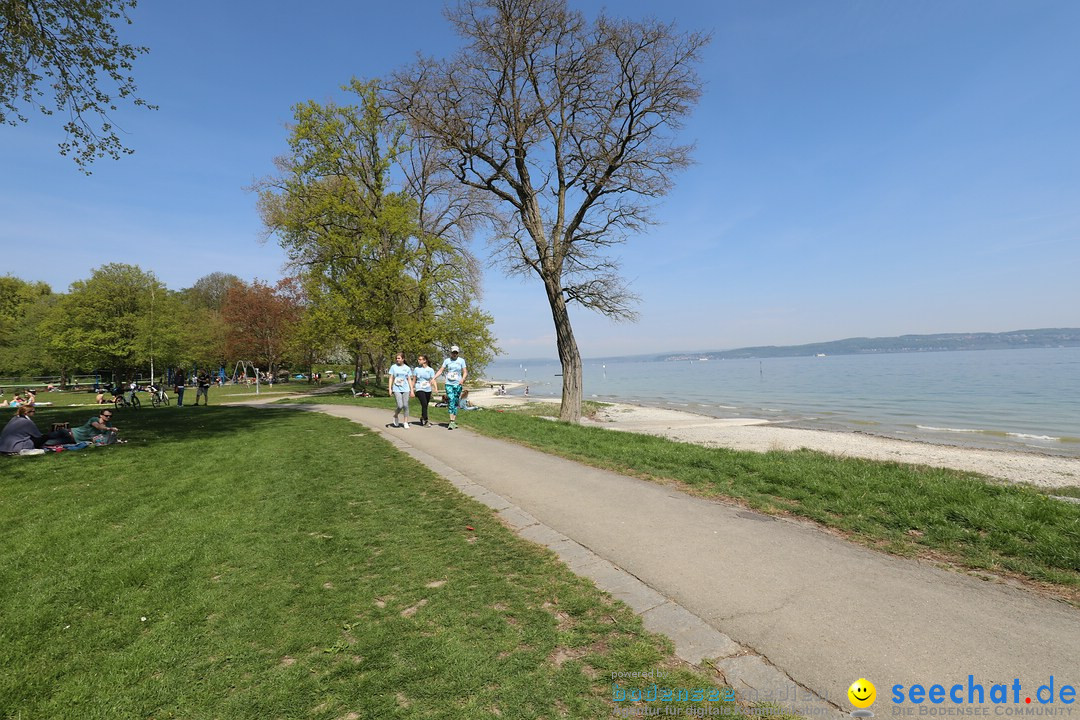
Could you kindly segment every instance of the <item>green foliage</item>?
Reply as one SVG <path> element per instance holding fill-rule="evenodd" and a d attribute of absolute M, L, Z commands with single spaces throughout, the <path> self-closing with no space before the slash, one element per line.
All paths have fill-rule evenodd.
<path fill-rule="evenodd" d="M 308 333 L 320 333 L 356 354 L 367 354 L 378 373 L 384 368 L 385 358 L 401 349 L 411 356 L 455 343 L 474 348 L 477 358 L 491 358 L 495 345 L 487 327 L 492 320 L 473 304 L 478 283 L 473 259 L 453 232 L 424 224 L 422 211 L 428 198 L 415 192 L 415 184 L 394 188 L 392 175 L 408 176 L 410 148 L 404 144 L 403 127 L 389 120 L 375 84 L 353 80 L 347 88 L 358 99 L 355 105 L 303 103 L 294 108 L 295 120 L 289 140 L 290 156 L 279 161 L 279 174 L 258 185 L 260 211 L 268 231 L 276 237 L 299 269 L 310 312 Z"/>
<path fill-rule="evenodd" d="M 233 274 L 217 271 L 205 276 L 196 281 L 192 287 L 184 291 L 186 298 L 192 303 L 199 307 L 215 311 L 220 311 L 224 305 L 228 291 L 232 287 L 243 282 L 239 277 Z"/>
<path fill-rule="evenodd" d="M 461 349 L 461 356 L 467 360 L 470 376 L 481 376 L 486 365 L 493 360 L 498 351 L 494 337 L 490 330 L 491 316 L 465 302 L 457 306 L 452 306 L 442 321 L 435 324 L 433 328 L 437 334 L 432 344 L 421 348 L 419 352 L 428 353 L 433 366 L 437 366 L 442 358 L 436 348 L 446 351 L 453 345 L 458 345 Z"/>
<path fill-rule="evenodd" d="M 178 339 L 179 345 L 171 365 L 192 365 L 202 368 L 215 368 L 226 361 L 228 357 L 226 350 L 228 327 L 220 311 L 198 306 L 178 309 L 178 316 L 184 319 Z"/>
<path fill-rule="evenodd" d="M 40 341 L 38 331 L 41 323 L 56 299 L 48 285 L 44 283 L 30 283 L 12 276 L 1 276 L 0 281 L 0 374 L 21 374 L 35 371 L 41 367 L 43 358 L 41 352 L 36 352 L 35 348 Z"/>
<path fill-rule="evenodd" d="M 160 292 L 155 288 L 150 300 L 150 304 L 144 308 L 143 323 L 138 343 L 140 364 L 148 368 L 150 357 L 154 360 L 155 374 L 160 376 L 166 367 L 174 367 L 202 360 L 205 356 L 209 362 L 216 363 L 221 361 L 220 314 L 189 304 L 186 294 L 170 291 Z M 210 320 L 210 332 L 206 326 L 206 318 Z M 214 350 L 206 352 L 207 345 Z"/>
<path fill-rule="evenodd" d="M 120 42 L 116 26 L 129 23 L 128 10 L 136 7 L 136 0 L 82 0 L 75 2 L 56 0 L 0 0 L 0 123 L 11 125 L 28 122 L 27 109 L 36 109 L 48 117 L 56 111 L 69 120 L 63 125 L 67 138 L 59 145 L 62 156 L 74 153 L 74 160 L 83 172 L 90 175 L 89 166 L 94 160 L 107 156 L 115 158 L 134 152 L 122 144 L 110 117 L 119 98 L 130 99 L 135 106 L 157 109 L 135 95 L 137 88 L 131 73 L 134 60 L 149 49 Z M 46 98 L 46 87 L 53 98 Z"/>
<path fill-rule="evenodd" d="M 29 306 L 36 302 L 39 298 L 51 295 L 51 288 L 45 283 L 30 283 L 13 276 L 8 275 L 0 277 L 0 346 L 10 341 L 10 336 L 15 333 Z"/>
<path fill-rule="evenodd" d="M 88 280 L 73 283 L 68 294 L 61 297 L 42 324 L 41 333 L 47 353 L 62 369 L 71 370 L 109 369 L 123 377 L 138 367 L 149 364 L 155 342 L 162 343 L 166 328 L 175 329 L 166 312 L 155 311 L 158 300 L 166 301 L 167 291 L 153 274 L 131 265 L 112 263 L 95 269 Z"/>

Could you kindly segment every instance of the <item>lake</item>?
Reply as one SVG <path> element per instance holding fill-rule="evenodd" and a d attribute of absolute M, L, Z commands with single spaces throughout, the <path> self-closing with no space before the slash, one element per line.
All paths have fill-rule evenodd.
<path fill-rule="evenodd" d="M 585 398 L 679 409 L 710 416 L 764 418 L 780 425 L 805 428 L 863 432 L 897 438 L 994 449 L 1025 450 L 1080 457 L 1080 348 L 1028 349 L 665 362 L 585 360 L 584 383 Z M 558 361 L 496 361 L 487 368 L 487 377 L 528 383 L 531 396 L 558 398 L 562 391 Z"/>

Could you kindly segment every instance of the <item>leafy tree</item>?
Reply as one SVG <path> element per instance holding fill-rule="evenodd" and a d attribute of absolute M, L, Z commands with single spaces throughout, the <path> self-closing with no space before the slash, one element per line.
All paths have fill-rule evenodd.
<path fill-rule="evenodd" d="M 242 284 L 242 280 L 234 274 L 222 272 L 213 272 L 196 281 L 192 287 L 184 291 L 189 297 L 191 301 L 199 306 L 220 312 L 224 304 L 229 288 L 237 284 Z"/>
<path fill-rule="evenodd" d="M 103 369 L 110 370 L 114 378 L 127 378 L 141 368 L 149 368 L 155 333 L 163 332 L 165 322 L 159 327 L 151 312 L 157 297 L 167 297 L 166 289 L 153 274 L 132 265 L 112 263 L 93 270 L 90 279 L 73 282 L 68 293 L 59 299 L 42 325 L 42 335 L 46 340 L 46 349 L 64 371 Z"/>
<path fill-rule="evenodd" d="M 18 341 L 19 336 L 26 333 L 25 321 L 28 310 L 42 298 L 51 296 L 51 288 L 45 283 L 31 283 L 10 275 L 0 276 L 0 352 Z M 5 362 L 0 354 L 0 368 L 10 368 L 11 366 Z"/>
<path fill-rule="evenodd" d="M 184 319 L 180 334 L 180 347 L 171 365 L 187 365 L 192 364 L 200 368 L 216 368 L 227 365 L 227 350 L 229 327 L 222 312 L 205 307 L 187 306 L 180 310 L 179 316 Z M 184 294 L 178 294 L 177 298 L 185 298 Z"/>
<path fill-rule="evenodd" d="M 45 372 L 48 368 L 48 358 L 41 349 L 40 328 L 42 322 L 57 299 L 47 284 L 41 282 L 31 283 L 12 276 L 2 276 L 0 280 L 0 374 L 33 375 Z"/>
<path fill-rule="evenodd" d="M 471 303 L 480 284 L 475 261 L 465 247 L 468 227 L 463 215 L 467 205 L 441 192 L 407 144 L 403 126 L 389 120 L 375 84 L 354 80 L 346 88 L 358 97 L 358 105 L 306 103 L 296 106 L 288 157 L 277 159 L 278 174 L 258 184 L 260 209 L 268 234 L 276 236 L 301 274 L 313 314 L 311 321 L 352 351 L 355 357 L 367 356 L 377 376 L 388 366 L 387 357 L 398 350 L 413 353 L 431 349 L 454 328 L 483 328 L 469 341 L 490 351 L 494 344 L 486 325 L 491 321 Z M 391 184 L 393 170 L 406 180 L 403 187 Z"/>
<path fill-rule="evenodd" d="M 228 291 L 231 287 L 244 284 L 235 274 L 215 271 L 197 280 L 192 287 L 170 294 L 175 317 L 181 319 L 177 335 L 179 346 L 169 365 L 187 366 L 192 365 L 201 368 L 215 368 L 227 365 L 226 349 L 228 326 L 222 314 Z"/>
<path fill-rule="evenodd" d="M 207 354 L 213 357 L 211 363 L 221 362 L 223 340 L 212 331 L 207 334 L 207 322 L 212 328 L 221 326 L 220 312 L 210 311 L 191 303 L 189 297 L 182 292 L 168 291 L 155 286 L 151 291 L 150 300 L 144 311 L 137 347 L 140 358 L 148 358 L 156 377 L 162 377 L 168 368 L 202 360 Z M 213 348 L 209 353 L 204 350 L 208 347 Z"/>
<path fill-rule="evenodd" d="M 119 99 L 130 99 L 136 106 L 157 109 L 138 96 L 134 78 L 130 75 L 135 59 L 149 49 L 120 42 L 116 25 L 130 22 L 128 11 L 136 6 L 136 0 L 0 0 L 0 122 L 11 125 L 28 122 L 27 109 L 36 109 L 46 116 L 58 111 L 68 118 L 63 127 L 67 137 L 59 146 L 61 155 L 72 153 L 77 166 L 88 175 L 93 161 L 106 156 L 116 159 L 134 151 L 122 145 L 111 116 Z"/>
<path fill-rule="evenodd" d="M 313 374 L 316 364 L 329 362 L 337 355 L 343 355 L 347 358 L 353 354 L 346 352 L 342 353 L 340 343 L 336 340 L 332 320 L 326 315 L 321 303 L 313 303 L 308 291 L 308 286 L 301 275 L 284 278 L 281 284 L 281 291 L 295 303 L 299 310 L 299 319 L 292 331 L 286 358 L 291 367 L 302 369 L 308 374 L 309 382 L 313 382 Z"/>
<path fill-rule="evenodd" d="M 413 132 L 442 148 L 444 165 L 462 183 L 487 195 L 499 211 L 492 216 L 500 243 L 498 250 L 511 272 L 536 275 L 543 284 L 552 314 L 563 373 L 561 419 L 580 420 L 582 364 L 567 305 L 575 303 L 615 319 L 633 319 L 636 300 L 608 251 L 650 222 L 649 202 L 670 190 L 673 172 L 689 165 L 691 146 L 678 144 L 671 135 L 700 97 L 701 83 L 696 70 L 708 38 L 698 33 L 679 34 L 672 25 L 614 19 L 602 14 L 590 23 L 561 0 L 462 0 L 447 16 L 467 44 L 451 61 L 424 60 L 396 74 L 389 90 L 393 106 L 408 119 Z"/>

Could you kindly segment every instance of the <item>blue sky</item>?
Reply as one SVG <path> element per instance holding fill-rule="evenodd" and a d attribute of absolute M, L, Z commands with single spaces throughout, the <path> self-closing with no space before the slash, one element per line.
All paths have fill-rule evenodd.
<path fill-rule="evenodd" d="M 656 207 L 660 224 L 617 250 L 641 302 L 639 324 L 617 324 L 580 310 L 572 316 L 583 355 L 594 356 L 809 342 L 859 336 L 1080 325 L 1080 4 L 1069 0 L 891 2 L 782 0 L 637 1 L 607 4 L 612 14 L 639 17 L 649 14 L 715 35 L 702 68 L 706 92 L 682 136 L 697 143 L 696 165 L 676 178 L 675 190 Z M 104 262 L 136 262 L 176 290 L 217 269 L 270 280 L 280 277 L 283 255 L 273 241 L 262 243 L 254 196 L 244 189 L 272 170 L 272 158 L 282 153 L 293 103 L 342 97 L 338 88 L 352 76 L 376 77 L 411 61 L 416 52 L 448 56 L 459 43 L 441 13 L 442 2 L 214 2 L 157 3 L 146 0 L 136 9 L 125 39 L 152 47 L 135 68 L 142 97 L 162 107 L 157 113 L 122 109 L 117 117 L 135 156 L 97 163 L 89 179 L 56 153 L 58 126 L 42 117 L 25 126 L 0 128 L 0 272 L 48 282 L 60 291 Z M 485 273 L 482 305 L 495 316 L 495 332 L 509 357 L 555 357 L 554 333 L 540 284 L 509 277 L 492 265 Z M 571 1 L 571 6 L 593 14 L 602 4 Z M 484 237 L 477 237 L 476 252 L 486 258 Z"/>

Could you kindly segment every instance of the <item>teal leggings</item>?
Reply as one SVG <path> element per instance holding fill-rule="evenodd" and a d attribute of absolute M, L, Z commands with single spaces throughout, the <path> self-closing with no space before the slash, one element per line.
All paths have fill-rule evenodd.
<path fill-rule="evenodd" d="M 458 409 L 458 405 L 462 389 L 460 385 L 446 385 L 445 389 L 446 391 L 448 402 L 448 411 L 451 416 L 456 416 Z"/>

